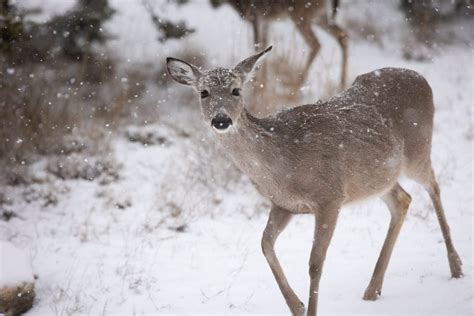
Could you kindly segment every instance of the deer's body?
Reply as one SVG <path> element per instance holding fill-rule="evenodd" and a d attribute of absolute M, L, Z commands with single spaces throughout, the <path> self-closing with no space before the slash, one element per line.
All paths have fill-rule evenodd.
<path fill-rule="evenodd" d="M 201 105 L 204 119 L 212 124 L 219 141 L 244 173 L 248 175 L 259 191 L 273 203 L 270 216 L 262 238 L 262 249 L 291 312 L 295 315 L 303 315 L 304 306 L 289 285 L 274 251 L 274 243 L 293 215 L 300 213 L 313 213 L 316 219 L 313 247 L 311 251 L 309 272 L 311 281 L 309 296 L 308 316 L 316 315 L 319 282 L 327 250 L 335 228 L 340 209 L 345 204 L 370 197 L 381 197 L 390 210 L 391 216 L 389 230 L 369 285 L 364 295 L 364 300 L 374 300 L 380 295 L 385 272 L 396 240 L 409 206 L 411 198 L 397 182 L 402 173 L 421 184 L 427 189 L 433 202 L 445 240 L 452 277 L 462 277 L 461 262 L 451 240 L 449 229 L 441 202 L 439 189 L 431 164 L 431 143 L 434 111 L 432 91 L 426 80 L 416 72 L 404 69 L 384 68 L 358 77 L 350 88 L 327 101 L 300 106 L 263 119 L 257 119 L 246 111 L 239 91 L 245 82 L 260 66 L 259 62 L 268 49 L 243 61 L 232 70 L 220 68 L 203 73 L 193 66 L 175 59 L 168 59 L 169 73 L 179 82 L 191 85 L 201 93 Z"/>
<path fill-rule="evenodd" d="M 351 88 L 326 102 L 305 105 L 281 112 L 274 116 L 262 119 L 253 118 L 247 111 L 243 112 L 236 132 L 223 135 L 220 140 L 236 163 L 252 180 L 261 193 L 277 205 L 294 213 L 313 212 L 319 205 L 337 199 L 347 203 L 379 194 L 393 187 L 402 171 L 415 170 L 420 163 L 429 163 L 433 110 L 431 89 L 423 78 L 415 72 L 403 69 L 382 69 L 359 77 Z"/>
<path fill-rule="evenodd" d="M 347 42 L 347 34 L 335 21 L 335 13 L 338 5 L 338 1 L 334 0 L 227 0 L 231 6 L 235 9 L 242 18 L 252 24 L 254 43 L 255 47 L 259 49 L 266 47 L 268 39 L 268 26 L 269 22 L 285 18 L 289 18 L 294 24 L 296 28 L 308 46 L 309 52 L 306 63 L 300 77 L 298 85 L 302 85 L 307 77 L 311 66 L 320 49 L 320 43 L 315 33 L 312 28 L 313 23 L 317 24 L 335 38 L 341 48 L 342 53 L 341 76 L 340 86 L 344 88 L 346 81 L 348 51 Z"/>

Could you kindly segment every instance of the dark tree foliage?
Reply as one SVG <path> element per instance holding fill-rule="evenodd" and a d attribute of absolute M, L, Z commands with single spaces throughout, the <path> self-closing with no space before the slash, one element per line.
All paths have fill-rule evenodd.
<path fill-rule="evenodd" d="M 108 0 L 79 0 L 75 8 L 63 15 L 53 18 L 48 24 L 48 30 L 56 36 L 58 46 L 62 49 L 62 53 L 66 56 L 75 59 L 79 59 L 89 52 L 91 43 L 104 43 L 107 38 L 102 28 L 102 24 L 112 16 L 114 11 L 108 4 Z"/>
<path fill-rule="evenodd" d="M 158 31 L 159 35 L 158 39 L 161 43 L 171 39 L 179 39 L 184 37 L 195 32 L 195 30 L 187 27 L 186 22 L 182 21 L 178 21 L 176 22 L 159 16 L 154 12 L 152 8 L 148 3 L 144 3 L 145 6 L 149 13 L 153 23 Z M 181 5 L 186 4 L 189 0 L 175 0 L 176 5 Z"/>
<path fill-rule="evenodd" d="M 430 21 L 446 19 L 452 18 L 458 16 L 463 16 L 468 17 L 472 16 L 474 7 L 473 6 L 472 0 L 458 0 L 450 1 L 450 9 L 442 10 L 443 2 L 439 2 L 431 0 L 401 0 L 401 7 L 407 16 L 408 19 L 416 23 L 429 23 Z"/>
<path fill-rule="evenodd" d="M 210 3 L 213 8 L 217 8 L 221 6 L 225 0 L 209 0 Z"/>
<path fill-rule="evenodd" d="M 0 0 L 0 54 L 10 57 L 16 53 L 14 48 L 17 43 L 26 40 L 25 32 L 25 28 L 26 28 L 23 15 L 16 6 L 10 4 L 9 0 Z"/>
<path fill-rule="evenodd" d="M 170 39 L 178 39 L 186 36 L 194 32 L 196 30 L 187 28 L 186 23 L 183 21 L 174 22 L 165 19 L 161 19 L 156 16 L 152 15 L 152 20 L 154 24 L 161 34 L 158 38 L 159 42 L 164 42 Z"/>
<path fill-rule="evenodd" d="M 451 21 L 457 18 L 472 18 L 474 15 L 474 9 L 472 0 L 456 0 L 447 2 L 428 0 L 400 0 L 400 7 L 405 14 L 408 22 L 414 27 L 415 33 L 419 38 L 429 40 L 437 26 L 442 22 Z"/>
<path fill-rule="evenodd" d="M 19 64 L 30 62 L 42 62 L 55 59 L 60 56 L 75 60 L 80 60 L 91 53 L 91 46 L 95 43 L 104 43 L 108 38 L 101 25 L 112 16 L 114 11 L 108 4 L 108 0 L 79 0 L 74 8 L 62 15 L 55 16 L 49 21 L 42 23 L 35 23 L 25 18 L 31 13 L 19 9 L 7 0 L 0 0 L 0 34 L 1 42 L 0 52 L 10 63 Z"/>

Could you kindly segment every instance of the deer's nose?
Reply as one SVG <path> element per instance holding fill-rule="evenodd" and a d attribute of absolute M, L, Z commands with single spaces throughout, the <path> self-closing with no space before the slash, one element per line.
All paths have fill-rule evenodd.
<path fill-rule="evenodd" d="M 219 132 L 223 132 L 227 130 L 232 124 L 232 119 L 226 115 L 224 114 L 217 114 L 211 121 L 211 125 L 215 130 Z"/>

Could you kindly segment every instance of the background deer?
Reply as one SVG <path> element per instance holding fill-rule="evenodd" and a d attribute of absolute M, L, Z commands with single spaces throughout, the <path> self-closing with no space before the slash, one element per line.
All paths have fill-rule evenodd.
<path fill-rule="evenodd" d="M 299 80 L 295 85 L 300 86 L 306 81 L 312 64 L 320 49 L 320 43 L 315 33 L 312 28 L 312 23 L 316 23 L 336 39 L 342 50 L 342 59 L 340 79 L 340 85 L 343 89 L 346 83 L 348 50 L 347 43 L 347 34 L 335 21 L 335 14 L 337 10 L 338 0 L 330 0 L 333 8 L 328 8 L 329 4 L 329 0 L 280 0 L 276 1 L 268 0 L 227 0 L 230 5 L 236 10 L 243 19 L 249 21 L 252 25 L 255 49 L 260 49 L 267 46 L 268 34 L 268 22 L 282 18 L 289 17 L 293 22 L 309 48 L 309 54 Z"/>
<path fill-rule="evenodd" d="M 399 176 L 403 174 L 424 186 L 432 199 L 444 238 L 452 277 L 462 277 L 461 261 L 453 245 L 440 197 L 440 192 L 430 160 L 434 110 L 431 88 L 422 76 L 411 70 L 391 68 L 380 69 L 357 77 L 351 87 L 327 101 L 299 106 L 262 119 L 254 118 L 245 108 L 241 91 L 243 87 L 261 66 L 265 54 L 270 51 L 271 47 L 265 50 L 244 60 L 232 69 L 218 68 L 203 72 L 189 63 L 173 58 L 167 58 L 168 72 L 178 83 L 191 86 L 199 93 L 201 109 L 205 122 L 212 126 L 218 140 L 243 172 L 248 175 L 261 194 L 272 202 L 269 219 L 262 238 L 262 249 L 285 299 L 293 315 L 303 315 L 305 310 L 303 304 L 289 285 L 274 251 L 274 245 L 278 236 L 295 214 L 312 213 L 315 217 L 314 239 L 309 262 L 310 288 L 307 315 L 316 316 L 320 279 L 327 250 L 335 228 L 340 209 L 345 204 L 378 195 L 387 205 L 391 214 L 389 229 L 371 279 L 363 298 L 374 301 L 381 293 L 384 276 L 395 243 L 412 198 L 398 183 Z"/>

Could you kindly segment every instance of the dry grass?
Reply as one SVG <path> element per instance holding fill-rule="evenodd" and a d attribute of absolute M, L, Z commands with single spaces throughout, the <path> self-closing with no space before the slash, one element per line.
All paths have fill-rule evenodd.
<path fill-rule="evenodd" d="M 89 90 L 90 86 L 84 84 L 83 78 L 77 76 L 75 67 L 61 71 L 49 67 L 29 65 L 21 67 L 1 69 L 4 74 L 1 80 L 1 95 L 0 110 L 2 123 L 0 133 L 0 156 L 8 155 L 9 160 L 18 161 L 26 159 L 25 152 L 31 150 L 37 153 L 48 153 L 51 145 L 48 140 L 57 136 L 67 134 L 77 126 L 78 119 L 84 112 L 84 104 L 78 105 L 76 101 L 91 98 L 96 94 Z"/>
<path fill-rule="evenodd" d="M 0 165 L 9 169 L 34 162 L 38 155 L 68 155 L 74 152 L 86 152 L 92 155 L 109 151 L 108 137 L 119 126 L 131 116 L 132 111 L 137 116 L 139 106 L 137 101 L 145 94 L 145 79 L 139 70 L 125 71 L 119 75 L 114 70 L 116 66 L 110 59 L 102 58 L 79 63 L 29 64 L 13 67 L 4 66 L 1 68 L 0 85 Z"/>

